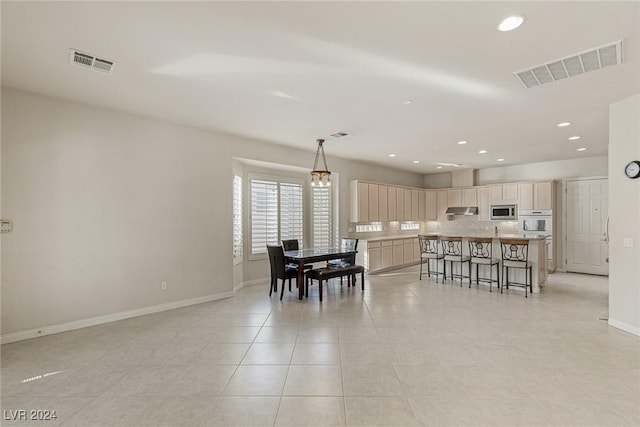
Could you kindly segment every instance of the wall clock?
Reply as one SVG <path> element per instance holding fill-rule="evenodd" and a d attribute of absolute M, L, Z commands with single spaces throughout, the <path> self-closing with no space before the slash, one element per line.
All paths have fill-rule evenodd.
<path fill-rule="evenodd" d="M 625 175 L 629 178 L 633 179 L 638 178 L 640 177 L 640 161 L 635 160 L 628 163 L 625 167 Z"/>

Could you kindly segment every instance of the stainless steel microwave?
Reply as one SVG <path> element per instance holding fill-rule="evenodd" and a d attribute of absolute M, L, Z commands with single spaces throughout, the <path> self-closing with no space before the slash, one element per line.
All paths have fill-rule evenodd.
<path fill-rule="evenodd" d="M 511 220 L 515 221 L 517 218 L 517 208 L 515 204 L 508 205 L 491 205 L 491 220 L 503 220 L 507 221 Z"/>

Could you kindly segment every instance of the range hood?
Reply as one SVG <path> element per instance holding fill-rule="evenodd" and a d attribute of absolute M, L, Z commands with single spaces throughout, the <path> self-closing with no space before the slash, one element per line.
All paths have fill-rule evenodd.
<path fill-rule="evenodd" d="M 447 208 L 446 213 L 446 215 L 450 216 L 457 215 L 466 215 L 464 216 L 477 215 L 478 213 L 478 207 L 476 206 L 470 206 L 468 207 L 451 207 Z"/>

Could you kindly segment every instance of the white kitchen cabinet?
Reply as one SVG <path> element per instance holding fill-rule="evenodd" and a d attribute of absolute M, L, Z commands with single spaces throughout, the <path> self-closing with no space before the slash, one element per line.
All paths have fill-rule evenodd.
<path fill-rule="evenodd" d="M 437 221 L 443 221 L 447 220 L 446 212 L 448 205 L 448 190 L 438 190 L 437 193 Z"/>
<path fill-rule="evenodd" d="M 393 266 L 393 241 L 389 240 L 390 241 L 381 241 L 381 249 L 382 253 L 381 260 L 381 268 L 388 268 Z"/>
<path fill-rule="evenodd" d="M 433 190 L 425 190 L 425 194 L 426 218 L 424 218 L 428 221 L 434 221 L 438 219 L 437 214 L 438 213 L 437 208 L 437 192 Z"/>
<path fill-rule="evenodd" d="M 387 202 L 388 206 L 388 221 L 398 221 L 397 210 L 397 187 L 393 186 L 388 186 L 388 198 Z"/>
<path fill-rule="evenodd" d="M 404 221 L 405 219 L 405 193 L 403 188 L 399 187 L 397 189 L 397 220 L 400 221 Z"/>
<path fill-rule="evenodd" d="M 378 270 L 382 268 L 381 249 L 381 242 L 368 242 L 367 249 L 367 263 L 366 267 L 367 267 L 369 271 L 373 271 Z"/>
<path fill-rule="evenodd" d="M 447 192 L 448 203 L 448 207 L 458 207 L 462 206 L 462 193 L 461 189 L 448 189 Z"/>
<path fill-rule="evenodd" d="M 478 219 L 480 221 L 487 221 L 491 220 L 491 215 L 490 208 L 491 204 L 490 195 L 490 187 L 477 187 Z"/>
<path fill-rule="evenodd" d="M 493 204 L 501 203 L 502 201 L 502 185 L 491 185 L 490 187 L 489 185 L 490 197 L 490 202 Z"/>
<path fill-rule="evenodd" d="M 378 215 L 379 221 L 388 221 L 388 186 L 384 185 L 378 185 Z"/>
<path fill-rule="evenodd" d="M 413 243 L 413 239 L 404 239 L 403 242 L 403 264 L 408 264 L 413 263 L 414 259 Z"/>
<path fill-rule="evenodd" d="M 426 194 L 425 190 L 419 190 L 419 197 L 418 204 L 419 202 L 418 213 L 418 221 L 426 221 L 427 217 L 426 212 Z"/>
<path fill-rule="evenodd" d="M 554 195 L 554 182 L 553 181 L 549 182 L 544 182 L 534 183 L 533 190 L 533 209 L 553 209 Z"/>
<path fill-rule="evenodd" d="M 534 183 L 518 183 L 518 211 L 526 210 L 530 210 L 534 209 Z"/>
<path fill-rule="evenodd" d="M 475 188 L 466 188 L 462 189 L 462 206 L 477 206 L 477 189 Z"/>
<path fill-rule="evenodd" d="M 404 264 L 404 240 L 393 240 L 392 250 L 393 258 L 393 266 L 399 266 Z"/>
<path fill-rule="evenodd" d="M 404 194 L 404 221 L 408 221 L 412 220 L 412 190 L 409 188 L 403 188 Z"/>
<path fill-rule="evenodd" d="M 517 203 L 518 199 L 518 184 L 502 184 L 502 201 L 508 203 Z"/>
<path fill-rule="evenodd" d="M 351 195 L 351 201 L 350 218 L 351 222 L 364 222 L 369 221 L 369 187 L 367 183 L 356 181 L 351 181 L 350 185 Z"/>
<path fill-rule="evenodd" d="M 421 252 L 417 237 L 410 240 L 412 240 L 413 252 L 413 262 L 419 262 L 421 257 Z"/>
<path fill-rule="evenodd" d="M 419 219 L 419 202 L 420 198 L 419 195 L 420 191 L 417 189 L 411 189 L 411 220 L 414 221 L 418 221 Z"/>
<path fill-rule="evenodd" d="M 379 203 L 378 184 L 368 184 L 368 215 L 369 221 L 379 221 Z"/>

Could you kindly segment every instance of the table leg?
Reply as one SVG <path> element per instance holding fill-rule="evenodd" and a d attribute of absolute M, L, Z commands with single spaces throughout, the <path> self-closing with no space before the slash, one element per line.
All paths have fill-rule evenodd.
<path fill-rule="evenodd" d="M 298 267 L 297 284 L 299 296 L 299 300 L 302 300 L 304 295 L 305 284 L 304 269 L 304 262 L 303 260 L 299 260 Z"/>

